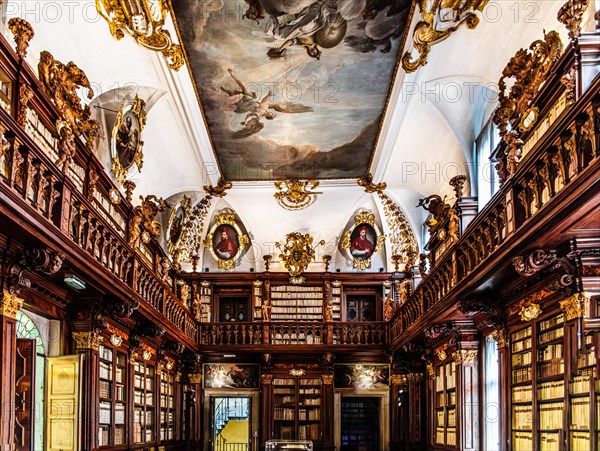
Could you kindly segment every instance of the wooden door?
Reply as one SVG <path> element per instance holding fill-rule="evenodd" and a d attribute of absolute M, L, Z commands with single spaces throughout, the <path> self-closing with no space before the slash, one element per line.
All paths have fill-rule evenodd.
<path fill-rule="evenodd" d="M 346 317 L 348 322 L 361 322 L 376 321 L 376 313 L 375 296 L 363 295 L 354 295 L 350 296 L 347 296 Z"/>
<path fill-rule="evenodd" d="M 78 441 L 81 424 L 81 403 L 80 398 L 82 353 L 78 355 L 73 355 L 47 358 L 46 375 L 46 451 L 74 451 L 80 449 Z"/>
<path fill-rule="evenodd" d="M 219 322 L 243 322 L 248 321 L 248 297 L 221 297 L 219 301 Z"/>
<path fill-rule="evenodd" d="M 15 445 L 17 451 L 29 451 L 34 449 L 33 429 L 34 425 L 35 387 L 36 339 L 16 339 L 16 346 L 15 396 Z"/>

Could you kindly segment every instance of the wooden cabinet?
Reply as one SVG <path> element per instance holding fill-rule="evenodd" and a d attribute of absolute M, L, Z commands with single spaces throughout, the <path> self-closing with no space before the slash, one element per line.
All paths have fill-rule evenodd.
<path fill-rule="evenodd" d="M 456 415 L 456 365 L 454 361 L 451 361 L 435 368 L 436 375 L 435 380 L 435 393 L 434 397 L 435 407 L 435 443 L 440 445 L 457 446 Z"/>
<path fill-rule="evenodd" d="M 98 442 L 99 446 L 118 446 L 125 445 L 127 440 L 126 433 L 127 371 L 127 357 L 125 353 L 111 347 L 99 345 L 99 421 Z"/>

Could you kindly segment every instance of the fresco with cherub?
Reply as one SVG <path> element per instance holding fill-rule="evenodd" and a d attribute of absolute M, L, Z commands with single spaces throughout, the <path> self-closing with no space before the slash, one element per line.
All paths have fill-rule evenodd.
<path fill-rule="evenodd" d="M 225 178 L 231 180 L 262 180 L 300 178 L 327 178 L 360 177 L 365 175 L 375 146 L 381 120 L 392 81 L 410 9 L 410 1 L 404 0 L 221 0 L 206 2 L 195 0 L 177 0 L 173 5 L 178 30 L 185 49 L 213 146 Z"/>

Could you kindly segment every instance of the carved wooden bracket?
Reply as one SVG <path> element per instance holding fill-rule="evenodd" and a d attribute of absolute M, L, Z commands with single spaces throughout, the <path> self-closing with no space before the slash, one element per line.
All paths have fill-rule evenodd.
<path fill-rule="evenodd" d="M 31 281 L 24 275 L 26 271 L 33 271 L 38 270 L 50 274 L 54 274 L 59 271 L 65 258 L 64 254 L 49 249 L 35 248 L 30 248 L 17 253 L 12 259 L 12 262 L 8 265 L 4 280 L 4 284 L 5 288 L 11 295 L 18 296 L 23 289 L 27 289 L 31 287 Z"/>

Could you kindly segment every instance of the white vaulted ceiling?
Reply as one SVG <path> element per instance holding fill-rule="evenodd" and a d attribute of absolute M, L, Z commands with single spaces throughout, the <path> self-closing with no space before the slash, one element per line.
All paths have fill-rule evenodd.
<path fill-rule="evenodd" d="M 459 173 L 471 176 L 471 158 L 473 142 L 494 108 L 494 94 L 502 69 L 517 50 L 543 37 L 543 30 L 558 30 L 565 45 L 568 41 L 564 27 L 556 19 L 557 11 L 564 2 L 551 0 L 531 2 L 491 2 L 479 25 L 473 31 L 462 27 L 448 39 L 431 49 L 427 65 L 410 74 L 399 73 L 391 95 L 389 106 L 371 168 L 375 182 L 387 181 L 387 192 L 404 210 L 422 247 L 421 225 L 427 212 L 415 208 L 419 198 L 434 194 L 453 196 L 448 180 Z M 93 104 L 104 108 L 95 110 L 104 128 L 105 138 L 98 144 L 98 156 L 109 172 L 111 167 L 109 145 L 111 114 L 125 98 L 138 94 L 149 101 L 148 121 L 144 133 L 144 165 L 141 173 L 133 177 L 137 185 L 134 196 L 153 194 L 175 202 L 185 193 L 196 201 L 203 196 L 203 186 L 216 183 L 220 176 L 187 66 L 176 72 L 168 68 L 162 56 L 138 46 L 128 35 L 119 42 L 111 37 L 107 23 L 95 13 L 94 2 L 54 1 L 61 13 L 49 18 L 42 6 L 46 1 L 4 1 L 8 16 L 21 16 L 33 25 L 36 35 L 30 45 L 28 62 L 36 68 L 41 50 L 48 50 L 61 62 L 73 61 L 85 72 L 97 91 Z M 352 216 L 361 208 L 377 211 L 379 224 L 386 230 L 385 219 L 376 195 L 367 194 L 353 181 L 322 181 L 318 189 L 322 193 L 313 205 L 301 211 L 282 210 L 273 197 L 275 190 L 270 182 L 237 182 L 222 201 L 213 202 L 211 214 L 225 206 L 234 209 L 251 235 L 256 246 L 251 261 L 243 262 L 238 270 L 262 270 L 262 255 L 275 252 L 271 246 L 293 230 L 309 233 L 318 241 L 324 239 L 328 250 L 319 251 L 336 256 L 333 267 L 348 271 L 352 266 L 338 252 L 337 242 Z M 373 270 L 392 267 L 382 259 L 373 263 Z M 172 22 L 167 28 L 176 36 Z M 11 33 L 3 28 L 4 33 L 10 41 Z"/>

